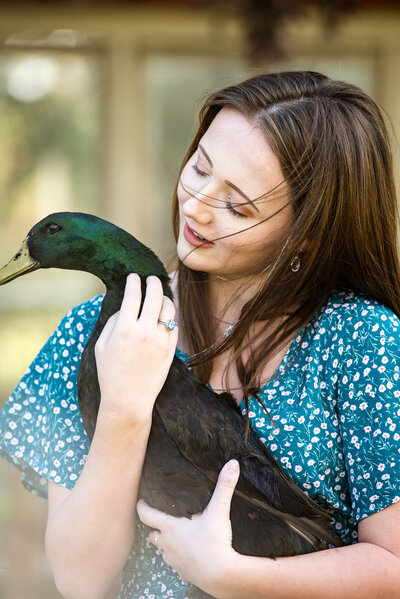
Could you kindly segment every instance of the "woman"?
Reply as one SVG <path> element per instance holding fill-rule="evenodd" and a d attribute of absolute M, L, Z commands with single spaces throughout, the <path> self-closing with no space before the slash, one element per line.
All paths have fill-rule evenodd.
<path fill-rule="evenodd" d="M 202 110 L 199 130 L 186 157 L 175 193 L 174 218 L 179 266 L 176 276 L 177 313 L 155 277 L 148 278 L 145 302 L 139 317 L 140 287 L 137 275 L 129 275 L 121 311 L 109 320 L 95 348 L 102 397 L 95 436 L 90 447 L 78 416 L 75 386 L 77 361 L 98 314 L 101 298 L 95 298 L 70 312 L 45 346 L 2 412 L 3 447 L 26 472 L 26 485 L 40 488 L 33 478 L 32 469 L 49 480 L 49 514 L 45 544 L 59 590 L 68 599 L 102 598 L 125 563 L 120 598 L 184 598 L 190 582 L 218 598 L 235 598 L 400 597 L 400 330 L 400 273 L 397 248 L 397 212 L 390 153 L 385 127 L 377 105 L 357 87 L 308 72 L 262 75 L 211 95 Z M 304 490 L 329 509 L 346 546 L 306 555 L 273 560 L 239 555 L 232 550 L 229 505 L 238 475 L 238 463 L 230 461 L 221 472 L 213 497 L 204 513 L 189 519 L 169 517 L 138 501 L 139 518 L 154 530 L 146 540 L 143 524 L 134 520 L 138 486 L 150 427 L 152 407 L 168 370 L 177 343 L 181 357 L 190 361 L 198 376 L 217 390 L 231 389 L 248 420 L 285 469 Z M 40 415 L 39 425 L 31 426 L 23 402 Z M 159 321 L 176 318 L 180 329 L 170 331 Z"/>

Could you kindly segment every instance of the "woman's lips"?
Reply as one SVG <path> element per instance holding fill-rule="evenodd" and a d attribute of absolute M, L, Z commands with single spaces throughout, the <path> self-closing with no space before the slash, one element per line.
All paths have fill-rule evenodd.
<path fill-rule="evenodd" d="M 185 238 L 189 243 L 195 247 L 210 248 L 214 246 L 214 243 L 209 241 L 204 241 L 200 239 L 194 234 L 186 222 L 184 228 L 183 233 Z"/>

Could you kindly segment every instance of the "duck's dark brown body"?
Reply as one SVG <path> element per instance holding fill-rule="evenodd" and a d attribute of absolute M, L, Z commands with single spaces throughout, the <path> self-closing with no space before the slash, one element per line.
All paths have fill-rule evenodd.
<path fill-rule="evenodd" d="M 243 554 L 268 557 L 287 556 L 327 548 L 328 543 L 336 545 L 342 543 L 329 523 L 330 519 L 326 512 L 309 499 L 283 471 L 253 431 L 245 439 L 245 423 L 232 397 L 228 394 L 218 395 L 197 380 L 178 358 L 174 358 L 168 377 L 155 405 L 152 428 L 141 482 L 140 493 L 149 504 L 172 515 L 187 516 L 201 512 L 209 502 L 220 470 L 229 459 L 236 458 L 240 464 L 241 475 L 232 501 L 231 514 L 234 549 Z"/>
<path fill-rule="evenodd" d="M 233 534 L 233 547 L 242 554 L 270 557 L 286 556 L 309 552 L 341 544 L 340 539 L 331 526 L 329 514 L 313 501 L 288 477 L 253 431 L 245 439 L 245 423 L 231 395 L 226 393 L 219 395 L 200 382 L 179 359 L 175 357 L 165 383 L 157 399 L 153 413 L 153 420 L 140 487 L 140 495 L 153 507 L 177 516 L 189 516 L 202 511 L 209 502 L 220 470 L 229 459 L 236 458 L 240 464 L 241 475 L 232 502 L 231 515 Z M 83 421 L 89 437 L 93 436 L 99 403 L 99 393 L 94 356 L 94 345 L 109 315 L 109 300 L 106 295 L 100 317 L 83 353 L 78 380 L 78 392 Z"/>

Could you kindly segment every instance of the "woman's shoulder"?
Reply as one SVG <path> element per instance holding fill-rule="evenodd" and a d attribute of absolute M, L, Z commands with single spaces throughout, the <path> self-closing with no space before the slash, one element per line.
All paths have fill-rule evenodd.
<path fill-rule="evenodd" d="M 67 323 L 73 319 L 78 321 L 79 320 L 83 322 L 90 322 L 97 319 L 99 315 L 102 303 L 104 298 L 104 294 L 100 294 L 89 299 L 80 304 L 77 305 L 68 311 L 65 315 L 61 321 L 61 323 Z"/>
<path fill-rule="evenodd" d="M 0 455 L 23 472 L 23 485 L 34 493 L 45 496 L 47 492 L 46 479 L 69 488 L 73 487 L 83 467 L 89 447 L 89 441 L 82 425 L 77 397 L 77 377 L 81 353 L 99 315 L 103 297 L 99 295 L 74 307 L 64 317 L 55 331 L 48 339 L 27 370 L 0 412 Z"/>
<path fill-rule="evenodd" d="M 50 337 L 49 342 L 53 344 L 57 343 L 78 344 L 82 352 L 82 346 L 88 339 L 99 316 L 104 295 L 98 295 L 76 306 L 68 311 L 59 323 L 53 335 Z"/>
<path fill-rule="evenodd" d="M 363 332 L 375 333 L 383 329 L 392 331 L 393 333 L 400 331 L 400 319 L 392 310 L 377 300 L 369 296 L 352 292 L 339 292 L 332 295 L 327 302 L 318 313 L 317 319 L 319 328 L 327 326 L 332 327 L 339 331 L 344 330 L 353 334 L 358 331 L 357 337 Z"/>
<path fill-rule="evenodd" d="M 400 319 L 392 310 L 375 299 L 368 296 L 351 292 L 333 294 L 313 319 L 311 325 L 308 329 L 311 343 L 326 362 L 341 360 L 345 355 L 355 368 L 361 359 L 368 355 L 370 359 L 381 356 L 384 351 L 390 354 L 394 360 L 393 364 L 398 363 L 400 356 Z"/>

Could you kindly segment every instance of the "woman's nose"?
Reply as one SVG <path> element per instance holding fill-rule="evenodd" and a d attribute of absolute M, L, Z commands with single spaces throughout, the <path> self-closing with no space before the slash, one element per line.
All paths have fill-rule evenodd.
<path fill-rule="evenodd" d="M 208 224 L 212 219 L 212 215 L 213 207 L 209 204 L 207 200 L 201 198 L 199 193 L 190 196 L 184 203 L 182 207 L 183 212 L 186 217 L 191 218 L 196 221 L 202 224 Z"/>

